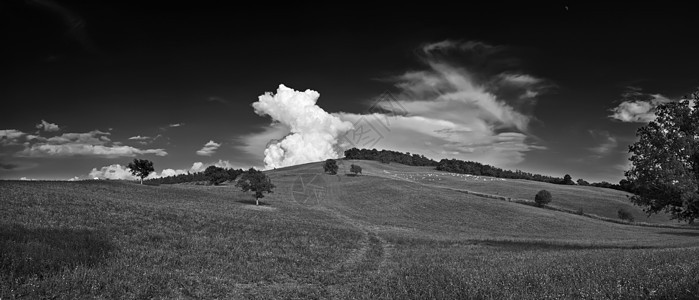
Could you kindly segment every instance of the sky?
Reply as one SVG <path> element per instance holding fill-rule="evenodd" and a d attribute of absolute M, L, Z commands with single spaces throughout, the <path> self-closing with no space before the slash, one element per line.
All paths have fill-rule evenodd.
<path fill-rule="evenodd" d="M 636 141 L 635 130 L 653 120 L 654 106 L 676 100 L 699 87 L 698 30 L 693 18 L 683 7 L 583 6 L 564 1 L 532 6 L 469 5 L 460 7 L 434 3 L 417 7 L 346 4 L 342 7 L 306 5 L 289 6 L 228 7 L 205 1 L 180 5 L 164 2 L 29 0 L 0 2 L 0 17 L 3 48 L 0 60 L 2 115 L 0 122 L 0 179 L 36 179 L 69 180 L 93 178 L 133 179 L 124 166 L 135 158 L 153 160 L 156 172 L 152 177 L 199 171 L 212 164 L 223 167 L 268 169 L 338 157 L 349 147 L 385 149 L 421 154 L 433 159 L 454 158 L 553 176 L 571 175 L 576 180 L 619 182 L 628 168 L 628 146 Z"/>

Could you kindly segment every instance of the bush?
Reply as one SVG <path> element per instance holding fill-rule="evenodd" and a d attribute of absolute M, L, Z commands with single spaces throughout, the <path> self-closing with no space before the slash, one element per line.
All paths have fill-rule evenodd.
<path fill-rule="evenodd" d="M 354 173 L 355 175 L 355 176 L 362 173 L 362 168 L 360 166 L 352 164 L 350 168 L 350 172 Z"/>
<path fill-rule="evenodd" d="M 634 218 L 633 214 L 627 211 L 622 208 L 621 207 L 618 211 L 618 217 L 622 220 L 626 220 L 630 222 L 634 222 Z"/>
<path fill-rule="evenodd" d="M 328 172 L 332 175 L 336 175 L 338 170 L 338 166 L 335 160 L 333 159 L 327 159 L 324 164 L 323 169 L 324 167 L 324 172 L 328 173 Z"/>
<path fill-rule="evenodd" d="M 585 214 L 584 213 L 583 209 L 581 208 L 579 208 L 576 212 L 576 214 L 581 215 Z"/>
<path fill-rule="evenodd" d="M 538 206 L 543 206 L 551 202 L 552 198 L 552 197 L 551 193 L 545 190 L 540 190 L 536 195 L 534 200 Z"/>

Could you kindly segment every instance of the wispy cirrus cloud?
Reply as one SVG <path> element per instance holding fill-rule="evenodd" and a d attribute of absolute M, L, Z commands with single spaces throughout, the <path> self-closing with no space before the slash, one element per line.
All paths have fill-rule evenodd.
<path fill-rule="evenodd" d="M 65 133 L 53 136 L 29 135 L 17 130 L 11 129 L 7 130 L 0 130 L 0 146 L 22 146 L 23 150 L 11 154 L 16 157 L 58 157 L 81 156 L 93 156 L 110 158 L 123 157 L 130 157 L 138 155 L 151 154 L 159 156 L 164 156 L 168 153 L 163 149 L 141 149 L 129 146 L 125 146 L 118 142 L 113 142 L 109 137 L 112 133 L 95 130 L 84 133 Z M 24 142 L 20 142 L 23 137 Z"/>
<path fill-rule="evenodd" d="M 127 139 L 130 140 L 138 142 L 140 144 L 145 145 L 153 142 L 158 139 L 162 137 L 163 136 L 159 134 L 154 137 L 148 136 L 143 136 L 139 135 L 130 137 Z"/>
<path fill-rule="evenodd" d="M 619 143 L 616 137 L 612 135 L 607 131 L 600 131 L 590 130 L 589 132 L 592 136 L 594 138 L 599 141 L 599 144 L 593 147 L 587 149 L 592 152 L 594 158 L 600 158 L 608 155 L 617 149 L 619 145 Z"/>
<path fill-rule="evenodd" d="M 528 127 L 532 117 L 527 111 L 536 103 L 536 96 L 549 90 L 553 85 L 548 81 L 518 69 L 518 59 L 507 55 L 507 47 L 490 45 L 479 41 L 458 42 L 449 40 L 422 46 L 422 58 L 425 69 L 406 72 L 391 79 L 399 90 L 394 104 L 387 100 L 376 104 L 393 115 L 385 135 L 377 145 L 403 151 L 409 150 L 421 153 L 430 148 L 433 157 L 453 157 L 476 160 L 501 166 L 517 164 L 522 161 L 527 151 L 544 148 L 530 141 Z M 357 116 L 352 117 L 345 114 L 345 118 L 357 120 Z M 424 141 L 425 145 L 418 145 L 418 141 Z"/>
<path fill-rule="evenodd" d="M 217 143 L 212 140 L 211 140 L 205 144 L 201 150 L 196 151 L 197 156 L 198 155 L 205 156 L 210 156 L 214 154 L 217 149 L 222 145 L 218 143 Z"/>

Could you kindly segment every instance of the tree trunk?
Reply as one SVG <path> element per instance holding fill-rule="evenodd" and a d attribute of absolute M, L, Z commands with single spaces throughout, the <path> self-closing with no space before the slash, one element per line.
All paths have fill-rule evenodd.
<path fill-rule="evenodd" d="M 143 179 L 141 176 L 140 181 L 141 186 L 143 183 Z"/>
<path fill-rule="evenodd" d="M 256 198 L 256 205 L 259 205 L 259 198 Z"/>

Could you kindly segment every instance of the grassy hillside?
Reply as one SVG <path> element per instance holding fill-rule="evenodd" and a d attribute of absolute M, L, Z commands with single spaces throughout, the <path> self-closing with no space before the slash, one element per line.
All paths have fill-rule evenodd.
<path fill-rule="evenodd" d="M 535 194 L 542 189 L 550 191 L 553 196 L 553 202 L 549 205 L 576 211 L 582 208 L 582 212 L 618 220 L 617 211 L 621 208 L 632 213 L 637 221 L 658 224 L 680 224 L 675 220 L 671 220 L 668 214 L 655 214 L 648 217 L 641 208 L 632 204 L 628 199 L 629 193 L 617 190 L 588 186 L 562 185 L 526 180 L 508 179 L 452 173 L 437 171 L 430 167 L 417 167 L 407 166 L 395 163 L 383 164 L 375 161 L 349 160 L 343 164 L 356 164 L 361 165 L 367 174 L 404 180 L 430 186 L 452 188 L 519 199 L 533 200 Z"/>
<path fill-rule="evenodd" d="M 240 192 L 232 186 L 212 187 L 191 185 L 171 186 L 141 186 L 130 183 L 101 181 L 73 182 L 0 182 L 0 299 L 31 298 L 73 299 L 78 298 L 207 298 L 337 298 L 382 299 L 475 298 L 536 299 L 547 298 L 699 298 L 699 230 L 630 226 L 466 194 L 457 191 L 420 184 L 384 172 L 434 172 L 420 168 L 356 161 L 365 169 L 363 176 L 325 175 L 319 162 L 267 172 L 277 186 L 274 193 L 263 199 L 264 206 L 254 206 L 251 195 Z M 349 169 L 348 161 L 340 166 Z"/>

